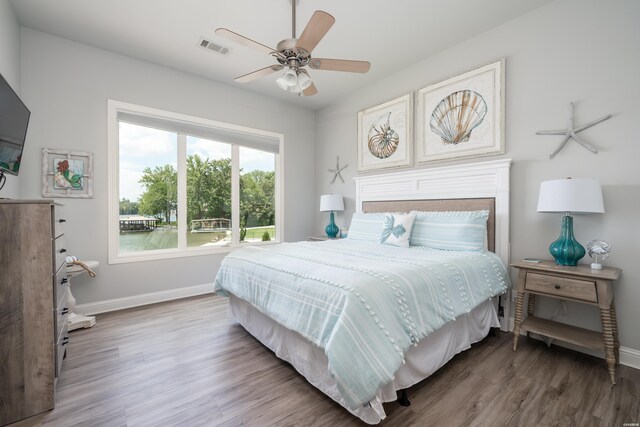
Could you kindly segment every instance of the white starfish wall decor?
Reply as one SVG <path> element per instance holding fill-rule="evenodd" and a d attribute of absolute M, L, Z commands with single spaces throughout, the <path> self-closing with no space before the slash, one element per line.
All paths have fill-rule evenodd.
<path fill-rule="evenodd" d="M 334 169 L 328 169 L 328 171 L 334 174 L 333 178 L 330 182 L 330 184 L 333 184 L 339 176 L 343 184 L 345 182 L 343 177 L 342 177 L 341 173 L 344 169 L 348 167 L 348 163 L 342 167 L 340 167 L 339 160 L 339 155 L 336 159 L 336 168 Z"/>
<path fill-rule="evenodd" d="M 574 127 L 574 103 L 569 103 L 569 117 L 567 129 L 557 130 L 539 131 L 535 133 L 538 135 L 564 135 L 563 139 L 557 148 L 550 154 L 550 158 L 553 158 L 556 154 L 560 152 L 567 142 L 571 138 L 590 151 L 597 154 L 597 149 L 581 137 L 577 135 L 577 133 L 587 129 L 612 117 L 613 115 L 609 114 L 594 120 L 584 125 L 578 127 Z"/>

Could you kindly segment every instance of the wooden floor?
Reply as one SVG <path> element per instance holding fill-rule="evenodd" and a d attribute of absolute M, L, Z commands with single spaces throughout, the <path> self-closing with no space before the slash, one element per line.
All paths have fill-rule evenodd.
<path fill-rule="evenodd" d="M 97 325 L 91 329 L 72 332 L 68 353 L 58 385 L 55 409 L 13 426 L 51 425 L 56 426 L 308 426 L 355 426 L 364 424 L 309 384 L 288 364 L 278 359 L 239 326 L 227 318 L 227 302 L 219 297 L 207 296 L 188 299 L 98 316 Z M 620 365 L 617 386 L 610 387 L 605 361 L 555 346 L 549 349 L 543 343 L 523 337 L 517 353 L 511 352 L 511 335 L 500 333 L 495 337 L 489 337 L 456 357 L 432 377 L 409 389 L 410 407 L 402 407 L 394 402 L 385 405 L 388 415 L 382 426 L 615 426 L 640 422 L 640 371 Z"/>

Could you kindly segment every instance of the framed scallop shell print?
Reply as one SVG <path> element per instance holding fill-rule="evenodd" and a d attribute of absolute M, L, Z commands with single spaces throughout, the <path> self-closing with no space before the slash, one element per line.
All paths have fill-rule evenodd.
<path fill-rule="evenodd" d="M 443 161 L 460 158 L 503 154 L 505 150 L 504 137 L 504 59 L 433 85 L 428 86 L 418 91 L 417 159 L 418 163 Z"/>
<path fill-rule="evenodd" d="M 386 168 L 412 166 L 413 143 L 412 139 L 413 97 L 411 93 L 391 101 L 358 112 L 358 172 Z"/>

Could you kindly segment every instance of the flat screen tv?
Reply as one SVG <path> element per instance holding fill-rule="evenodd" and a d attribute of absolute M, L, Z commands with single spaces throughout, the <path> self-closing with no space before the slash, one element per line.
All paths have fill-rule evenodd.
<path fill-rule="evenodd" d="M 1 74 L 0 76 L 0 175 L 6 173 L 18 175 L 20 168 L 20 164 L 29 120 L 30 116 L 30 112 Z"/>

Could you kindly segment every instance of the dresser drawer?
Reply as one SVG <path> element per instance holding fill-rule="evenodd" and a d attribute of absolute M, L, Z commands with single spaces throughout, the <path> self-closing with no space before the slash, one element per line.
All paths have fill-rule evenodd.
<path fill-rule="evenodd" d="M 60 266 L 65 263 L 66 258 L 68 255 L 66 247 L 66 240 L 64 235 L 62 235 L 53 240 L 54 260 L 55 258 L 53 271 L 57 271 Z"/>
<path fill-rule="evenodd" d="M 55 310 L 55 337 L 59 337 L 62 331 L 63 327 L 66 327 L 67 319 L 68 315 L 67 298 L 67 291 L 68 285 L 64 285 L 64 287 L 60 293 L 61 295 L 61 300 Z"/>
<path fill-rule="evenodd" d="M 61 370 L 61 366 L 65 355 L 66 348 L 68 344 L 69 340 L 69 335 L 66 322 L 66 314 L 65 317 L 63 327 L 60 335 L 58 335 L 56 343 L 55 360 L 56 358 L 55 373 L 56 379 L 59 375 Z"/>
<path fill-rule="evenodd" d="M 64 223 L 66 223 L 66 219 L 64 215 L 64 212 L 61 206 L 55 206 L 54 210 L 53 225 L 52 230 L 53 228 L 53 238 L 56 238 L 64 234 Z"/>
<path fill-rule="evenodd" d="M 595 283 L 594 281 L 574 279 L 549 275 L 528 272 L 526 278 L 526 283 L 525 287 L 527 291 L 542 293 L 560 297 L 566 297 L 570 299 L 576 299 L 589 302 L 597 303 L 597 295 Z"/>
<path fill-rule="evenodd" d="M 59 268 L 54 277 L 53 289 L 54 297 L 54 307 L 56 307 L 60 304 L 64 297 L 65 302 L 66 300 L 65 290 L 69 287 L 68 281 L 66 264 L 62 264 Z"/>

